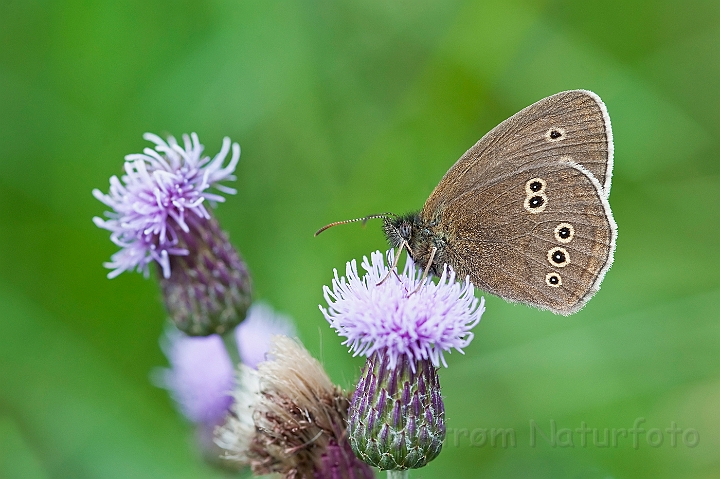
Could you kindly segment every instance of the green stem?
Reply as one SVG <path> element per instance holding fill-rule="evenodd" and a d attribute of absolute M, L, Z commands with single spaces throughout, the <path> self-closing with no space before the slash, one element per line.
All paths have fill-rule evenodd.
<path fill-rule="evenodd" d="M 222 340 L 229 357 L 233 366 L 234 371 L 242 361 L 241 360 L 234 329 L 230 329 L 221 335 Z"/>
<path fill-rule="evenodd" d="M 401 471 L 393 470 L 388 470 L 387 473 L 388 473 L 387 478 L 390 479 L 407 479 L 408 477 L 408 470 L 399 470 Z"/>

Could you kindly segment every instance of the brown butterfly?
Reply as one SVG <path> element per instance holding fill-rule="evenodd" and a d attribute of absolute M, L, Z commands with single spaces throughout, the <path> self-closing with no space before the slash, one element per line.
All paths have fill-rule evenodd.
<path fill-rule="evenodd" d="M 447 263 L 462 278 L 468 276 L 477 287 L 512 302 L 519 302 L 566 315 L 576 312 L 596 293 L 613 260 L 617 230 L 608 201 L 613 162 L 613 144 L 610 120 L 605 105 L 596 94 L 582 89 L 559 93 L 538 101 L 504 121 L 484 136 L 451 167 L 431 194 L 420 212 L 399 216 L 391 214 L 370 216 L 384 218 L 383 229 L 391 246 L 406 249 L 415 262 L 429 273 L 439 276 Z"/>

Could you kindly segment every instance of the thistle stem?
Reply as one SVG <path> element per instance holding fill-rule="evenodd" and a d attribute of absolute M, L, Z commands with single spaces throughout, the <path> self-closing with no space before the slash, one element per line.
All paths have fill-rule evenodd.
<path fill-rule="evenodd" d="M 408 470 L 388 470 L 387 473 L 388 473 L 387 478 L 390 479 L 407 479 L 408 477 Z"/>
<path fill-rule="evenodd" d="M 221 335 L 225 349 L 231 361 L 234 371 L 238 365 L 242 362 L 241 359 L 235 334 L 234 328 L 227 331 Z"/>

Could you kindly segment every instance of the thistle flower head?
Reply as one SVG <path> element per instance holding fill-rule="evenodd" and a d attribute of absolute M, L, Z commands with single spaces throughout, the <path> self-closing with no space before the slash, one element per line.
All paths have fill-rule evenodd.
<path fill-rule="evenodd" d="M 346 425 L 349 402 L 347 394 L 331 382 L 321 365 L 297 342 L 283 336 L 274 336 L 269 360 L 259 364 L 257 371 L 243 365 L 240 369 L 238 385 L 234 392 L 235 402 L 228 420 L 216 432 L 216 443 L 226 451 L 225 458 L 240 465 L 250 465 L 256 475 L 279 473 L 287 479 L 311 478 L 320 479 L 369 479 L 374 477 L 372 470 L 354 456 L 347 439 Z"/>
<path fill-rule="evenodd" d="M 154 134 L 146 133 L 143 138 L 155 144 L 155 148 L 145 148 L 141 154 L 126 155 L 124 168 L 125 173 L 120 179 L 116 176 L 111 177 L 109 194 L 104 194 L 97 189 L 93 190 L 93 195 L 113 210 L 106 213 L 107 219 L 96 217 L 92 220 L 96 225 L 111 232 L 111 240 L 121 248 L 104 266 L 112 270 L 108 275 L 112 279 L 124 271 L 138 270 L 148 275 L 148 265 L 154 261 L 158 263 L 165 278 L 170 276 L 170 257 L 174 255 L 188 255 L 188 249 L 177 240 L 181 232 L 187 233 L 190 228 L 187 221 L 189 215 L 207 219 L 211 217 L 205 204 L 213 205 L 224 200 L 222 195 L 211 191 L 211 187 L 221 193 L 234 194 L 235 190 L 218 183 L 225 180 L 235 180 L 233 173 L 240 157 L 240 149 L 237 143 L 232 143 L 232 157 L 226 165 L 225 160 L 231 148 L 231 140 L 226 137 L 220 152 L 213 158 L 202 156 L 203 148 L 196 134 L 183 135 L 183 146 L 179 145 L 174 137 L 170 136 L 166 142 Z"/>
<path fill-rule="evenodd" d="M 455 283 L 455 273 L 447 266 L 436 284 L 428 278 L 415 293 L 421 279 L 421 274 L 409 259 L 402 273 L 390 275 L 382 284 L 377 284 L 387 275 L 389 268 L 385 262 L 383 254 L 378 251 L 371 254 L 371 259 L 364 257 L 361 265 L 365 272 L 360 276 L 355 259 L 347 263 L 345 276 L 340 278 L 335 270 L 331 288 L 324 286 L 324 296 L 329 308 L 319 307 L 326 319 L 339 335 L 346 338 L 343 343 L 356 355 L 370 356 L 379 350 L 388 356 L 390 369 L 394 368 L 402 356 L 407 357 L 412 367 L 417 361 L 428 360 L 436 367 L 446 364 L 444 353 L 454 349 L 460 351 L 470 343 L 473 338 L 472 328 L 479 322 L 484 311 L 484 298 L 479 301 L 474 295 L 474 288 L 468 279 L 460 283 Z M 393 251 L 388 252 L 388 263 L 393 262 Z"/>

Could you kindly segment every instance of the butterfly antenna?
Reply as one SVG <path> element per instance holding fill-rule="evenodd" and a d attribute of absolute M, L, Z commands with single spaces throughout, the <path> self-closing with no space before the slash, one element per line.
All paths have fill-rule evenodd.
<path fill-rule="evenodd" d="M 323 227 L 316 232 L 313 236 L 317 236 L 324 231 L 331 227 L 339 225 L 344 224 L 361 221 L 364 226 L 368 220 L 372 219 L 381 218 L 385 218 L 389 216 L 398 216 L 392 213 L 384 213 L 382 214 L 377 214 L 365 216 L 365 217 L 348 220 L 334 222 Z"/>

